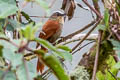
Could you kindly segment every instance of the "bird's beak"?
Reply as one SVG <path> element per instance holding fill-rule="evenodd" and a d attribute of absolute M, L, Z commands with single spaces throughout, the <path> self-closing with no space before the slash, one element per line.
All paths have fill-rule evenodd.
<path fill-rule="evenodd" d="M 65 21 L 67 15 L 66 14 L 66 13 L 63 14 L 64 20 Z"/>

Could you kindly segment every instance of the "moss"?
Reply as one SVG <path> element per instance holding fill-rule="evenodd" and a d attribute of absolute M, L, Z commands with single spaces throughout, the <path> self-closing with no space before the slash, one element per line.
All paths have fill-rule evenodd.
<path fill-rule="evenodd" d="M 71 79 L 72 80 L 90 80 L 90 77 L 86 69 L 82 66 L 78 66 L 70 73 Z"/>

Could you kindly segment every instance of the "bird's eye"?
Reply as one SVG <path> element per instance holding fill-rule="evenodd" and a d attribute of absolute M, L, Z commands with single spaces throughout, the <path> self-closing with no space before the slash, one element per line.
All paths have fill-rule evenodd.
<path fill-rule="evenodd" d="M 59 12 L 58 14 L 57 12 L 57 16 L 60 16 Z"/>

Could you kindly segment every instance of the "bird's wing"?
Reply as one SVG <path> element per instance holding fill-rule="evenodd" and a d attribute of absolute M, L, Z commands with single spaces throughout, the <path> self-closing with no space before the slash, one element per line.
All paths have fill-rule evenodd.
<path fill-rule="evenodd" d="M 58 22 L 57 21 L 49 20 L 44 24 L 46 25 L 43 25 L 42 32 L 40 32 L 39 37 L 40 38 L 47 40 L 48 39 L 51 37 L 59 30 L 60 26 Z M 39 44 L 37 44 L 36 48 L 40 47 L 39 46 Z"/>
<path fill-rule="evenodd" d="M 60 26 L 58 22 L 56 21 L 48 20 L 44 26 L 43 25 L 42 31 L 44 31 L 40 33 L 39 38 L 46 39 L 46 40 L 52 36 L 59 30 Z"/>

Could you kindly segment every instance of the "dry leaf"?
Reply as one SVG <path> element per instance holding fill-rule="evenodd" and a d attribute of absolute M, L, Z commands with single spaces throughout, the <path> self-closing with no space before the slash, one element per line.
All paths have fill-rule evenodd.
<path fill-rule="evenodd" d="M 62 6 L 61 9 L 63 9 L 65 11 L 65 13 L 67 13 L 67 16 L 68 16 L 68 20 L 71 20 L 74 14 L 74 11 L 76 7 L 76 4 L 75 3 L 74 0 L 69 0 L 69 1 L 66 0 L 63 0 Z M 70 2 L 70 5 L 67 2 Z M 68 10 L 65 9 L 68 7 Z M 66 12 L 67 11 L 67 12 Z"/>

